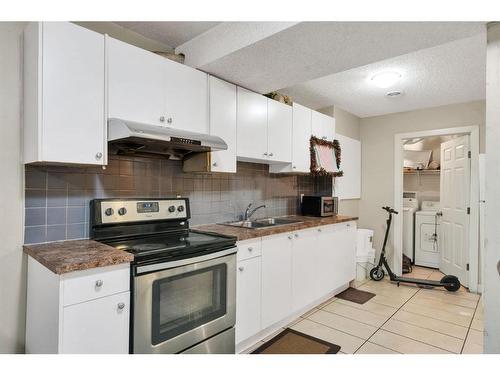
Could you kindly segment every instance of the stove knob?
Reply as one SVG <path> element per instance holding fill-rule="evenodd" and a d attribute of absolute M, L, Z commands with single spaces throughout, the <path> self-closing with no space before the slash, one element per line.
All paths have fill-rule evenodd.
<path fill-rule="evenodd" d="M 168 210 L 171 214 L 172 213 L 175 211 L 175 206 L 171 205 L 172 206 L 169 206 Z"/>
<path fill-rule="evenodd" d="M 111 208 L 107 208 L 105 211 L 105 215 L 108 216 L 110 216 L 114 214 L 114 210 Z"/>
<path fill-rule="evenodd" d="M 123 216 L 124 215 L 128 212 L 127 211 L 125 207 L 123 207 L 118 210 L 118 214 Z"/>
<path fill-rule="evenodd" d="M 180 205 L 182 206 L 178 206 L 177 209 L 179 212 L 183 212 L 184 210 L 184 206 Z"/>

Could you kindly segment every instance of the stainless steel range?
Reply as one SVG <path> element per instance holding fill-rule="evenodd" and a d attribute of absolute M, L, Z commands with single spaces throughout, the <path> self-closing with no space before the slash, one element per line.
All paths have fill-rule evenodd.
<path fill-rule="evenodd" d="M 188 198 L 163 198 L 159 199 L 99 199 L 91 201 L 90 238 L 132 253 L 135 257 L 131 267 L 132 312 L 130 349 L 132 353 L 235 353 L 234 327 L 235 323 L 236 277 L 236 255 L 235 238 L 220 235 L 200 233 L 189 229 L 190 210 Z"/>

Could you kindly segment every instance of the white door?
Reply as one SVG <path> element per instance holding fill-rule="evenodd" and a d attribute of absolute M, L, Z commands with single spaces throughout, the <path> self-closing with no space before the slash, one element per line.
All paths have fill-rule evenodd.
<path fill-rule="evenodd" d="M 292 280 L 293 302 L 293 311 L 299 310 L 316 300 L 319 296 L 318 290 L 321 282 L 318 276 L 318 263 L 321 261 L 319 257 L 321 252 L 320 246 L 318 246 L 318 241 L 317 228 L 300 231 L 294 234 L 292 256 Z"/>
<path fill-rule="evenodd" d="M 68 22 L 45 22 L 43 26 L 42 75 L 42 98 L 39 97 L 43 127 L 41 131 L 42 149 L 42 161 L 53 162 L 89 164 L 105 164 L 107 142 L 105 136 L 107 129 L 105 115 L 105 73 L 104 36 Z"/>
<path fill-rule="evenodd" d="M 112 38 L 107 38 L 108 70 L 108 118 L 121 118 L 127 120 L 157 125 L 167 125 L 165 118 L 165 90 L 166 84 L 165 79 L 164 58 L 147 51 Z"/>
<path fill-rule="evenodd" d="M 238 262 L 237 269 L 237 282 L 236 305 L 236 344 L 252 336 L 260 331 L 261 303 L 261 257 L 253 258 Z"/>
<path fill-rule="evenodd" d="M 63 311 L 62 336 L 62 344 L 61 353 L 70 354 L 128 354 L 129 342 L 129 316 L 130 292 L 124 292 L 113 295 L 65 307 Z"/>
<path fill-rule="evenodd" d="M 267 142 L 267 98 L 263 96 L 242 88 L 238 86 L 237 91 L 238 114 L 237 112 L 237 156 L 246 159 L 268 160 L 267 151 L 268 147 Z"/>
<path fill-rule="evenodd" d="M 292 279 L 291 275 L 292 265 L 292 243 L 293 237 L 289 234 L 283 234 L 263 238 L 262 243 L 262 302 L 262 329 L 266 328 L 291 314 L 292 300 L 292 293 L 291 289 Z"/>
<path fill-rule="evenodd" d="M 290 163 L 292 160 L 292 107 L 272 99 L 267 99 L 268 105 L 268 153 L 269 159 L 273 161 Z"/>
<path fill-rule="evenodd" d="M 167 121 L 167 126 L 200 133 L 208 133 L 208 74 L 184 65 L 164 58 L 162 66 L 165 71 L 166 81 L 166 95 L 165 114 Z"/>
<path fill-rule="evenodd" d="M 292 156 L 292 168 L 294 172 L 304 172 L 306 173 L 310 171 L 310 138 L 312 133 L 311 128 L 311 109 L 295 103 L 293 105 L 293 123 Z"/>
<path fill-rule="evenodd" d="M 470 204 L 470 171 L 469 146 L 469 136 L 462 136 L 441 144 L 441 166 L 440 189 L 440 199 L 442 215 L 441 219 L 440 260 L 440 269 L 443 273 L 457 276 L 464 287 L 468 285 L 468 274 L 467 269 L 469 245 L 469 219 L 468 208 Z"/>
<path fill-rule="evenodd" d="M 210 134 L 221 137 L 228 144 L 228 149 L 223 151 L 216 151 L 211 153 L 211 172 L 221 172 L 236 173 L 236 125 L 237 117 L 236 86 L 212 76 L 209 79 L 210 105 Z"/>

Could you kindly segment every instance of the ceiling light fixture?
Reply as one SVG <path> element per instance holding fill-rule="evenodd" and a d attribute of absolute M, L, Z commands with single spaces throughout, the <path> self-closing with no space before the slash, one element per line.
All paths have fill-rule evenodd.
<path fill-rule="evenodd" d="M 371 77 L 371 80 L 373 84 L 380 88 L 387 88 L 392 86 L 401 78 L 401 74 L 397 72 L 393 71 L 385 71 L 376 74 Z"/>
<path fill-rule="evenodd" d="M 386 96 L 389 97 L 394 97 L 402 95 L 402 92 L 400 91 L 393 91 L 386 93 Z"/>

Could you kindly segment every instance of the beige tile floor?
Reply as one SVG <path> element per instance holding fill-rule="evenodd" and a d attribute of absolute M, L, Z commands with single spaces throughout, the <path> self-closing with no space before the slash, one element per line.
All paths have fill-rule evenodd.
<path fill-rule="evenodd" d="M 451 353 L 474 354 L 483 352 L 483 310 L 480 295 L 470 293 L 464 288 L 454 293 L 448 292 L 441 288 L 423 289 L 410 284 L 397 286 L 386 279 L 379 282 L 368 280 L 357 282 L 354 286 L 361 290 L 373 292 L 377 295 L 366 303 L 361 305 L 340 299 L 334 298 L 316 307 L 288 326 L 294 329 L 341 346 L 341 353 L 368 354 L 412 354 Z M 429 279 L 439 279 L 444 275 L 436 270 L 419 267 L 414 267 L 414 272 L 405 276 Z M 244 352 L 251 351 L 283 330 L 282 328 Z"/>

